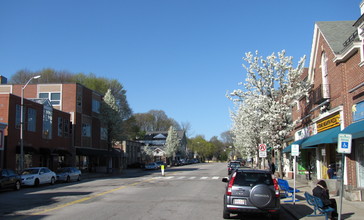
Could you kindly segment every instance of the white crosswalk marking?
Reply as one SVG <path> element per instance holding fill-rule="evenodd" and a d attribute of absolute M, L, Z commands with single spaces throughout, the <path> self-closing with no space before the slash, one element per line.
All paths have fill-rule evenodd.
<path fill-rule="evenodd" d="M 194 179 L 203 180 L 217 180 L 221 177 L 215 176 L 209 177 L 205 176 L 201 177 L 195 176 L 188 176 L 190 177 L 184 176 L 170 176 L 166 175 L 168 176 L 158 176 L 154 177 L 154 179 L 159 180 L 196 180 Z"/>

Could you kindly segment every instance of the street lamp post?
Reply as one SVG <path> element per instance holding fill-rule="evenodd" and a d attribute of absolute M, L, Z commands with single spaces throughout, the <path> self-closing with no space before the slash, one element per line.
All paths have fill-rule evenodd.
<path fill-rule="evenodd" d="M 24 94 L 24 90 L 28 84 L 29 84 L 32 79 L 37 79 L 41 77 L 41 75 L 36 75 L 29 79 L 25 85 L 21 87 L 21 96 L 20 121 L 20 170 L 23 170 L 24 168 L 24 149 L 23 132 L 23 128 L 24 120 L 23 116 Z"/>

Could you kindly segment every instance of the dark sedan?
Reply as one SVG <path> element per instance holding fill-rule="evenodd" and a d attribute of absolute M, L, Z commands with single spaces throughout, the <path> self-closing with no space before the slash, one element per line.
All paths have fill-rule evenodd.
<path fill-rule="evenodd" d="M 12 170 L 8 169 L 0 169 L 0 189 L 11 188 L 12 188 L 15 190 L 19 190 L 21 187 L 21 177 Z"/>

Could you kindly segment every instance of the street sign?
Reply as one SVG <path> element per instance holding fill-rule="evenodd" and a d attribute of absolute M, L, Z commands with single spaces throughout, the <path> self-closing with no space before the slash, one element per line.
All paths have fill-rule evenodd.
<path fill-rule="evenodd" d="M 338 145 L 337 152 L 340 153 L 346 154 L 350 154 L 351 152 L 352 135 L 350 134 L 339 134 L 338 137 Z"/>
<path fill-rule="evenodd" d="M 299 156 L 299 145 L 297 144 L 292 144 L 291 147 L 291 155 L 294 156 Z"/>
<path fill-rule="evenodd" d="M 267 157 L 266 145 L 264 144 L 259 144 L 259 157 L 263 158 Z"/>

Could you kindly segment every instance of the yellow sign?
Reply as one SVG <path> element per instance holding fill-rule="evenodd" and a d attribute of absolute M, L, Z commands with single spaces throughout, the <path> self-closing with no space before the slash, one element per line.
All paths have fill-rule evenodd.
<path fill-rule="evenodd" d="M 317 122 L 317 131 L 318 133 L 332 128 L 336 127 L 340 125 L 340 114 L 337 114 L 333 116 L 325 119 L 319 122 Z"/>

